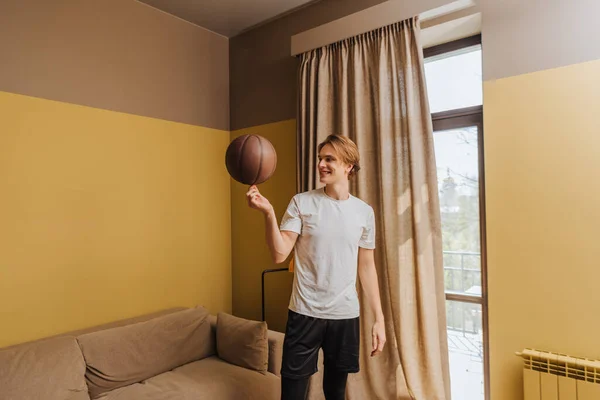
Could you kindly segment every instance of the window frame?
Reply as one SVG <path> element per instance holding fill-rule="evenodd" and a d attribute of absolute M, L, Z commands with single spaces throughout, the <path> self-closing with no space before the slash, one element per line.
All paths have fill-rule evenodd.
<path fill-rule="evenodd" d="M 478 134 L 479 206 L 479 221 L 481 256 L 481 281 L 482 291 L 481 296 L 445 293 L 445 300 L 464 303 L 479 304 L 482 308 L 482 324 L 484 391 L 484 400 L 490 400 L 490 363 L 488 289 L 488 282 L 486 226 L 485 175 L 484 143 L 483 105 L 443 111 L 431 114 L 433 128 L 433 132 L 447 130 L 457 129 L 476 125 Z M 423 49 L 424 61 L 442 56 L 451 56 L 451 53 L 464 51 L 471 47 L 481 45 L 481 34 Z"/>

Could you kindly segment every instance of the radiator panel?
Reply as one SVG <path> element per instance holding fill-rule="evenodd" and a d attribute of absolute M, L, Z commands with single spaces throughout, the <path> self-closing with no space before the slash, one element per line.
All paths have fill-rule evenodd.
<path fill-rule="evenodd" d="M 524 387 L 524 400 L 541 400 L 540 374 L 535 371 L 527 369 L 523 369 Z"/>
<path fill-rule="evenodd" d="M 516 353 L 524 359 L 523 370 L 523 380 L 524 400 L 600 400 L 600 361 L 574 357 L 560 354 L 529 349 Z"/>
<path fill-rule="evenodd" d="M 558 377 L 559 399 L 562 400 L 577 400 L 577 381 L 574 379 L 561 376 Z"/>
<path fill-rule="evenodd" d="M 542 400 L 559 400 L 558 393 L 558 381 L 557 376 L 546 373 L 537 373 L 540 375 L 541 397 Z"/>
<path fill-rule="evenodd" d="M 577 388 L 578 396 L 577 400 L 596 400 L 600 399 L 600 385 L 597 383 L 593 383 L 585 381 L 577 381 Z"/>

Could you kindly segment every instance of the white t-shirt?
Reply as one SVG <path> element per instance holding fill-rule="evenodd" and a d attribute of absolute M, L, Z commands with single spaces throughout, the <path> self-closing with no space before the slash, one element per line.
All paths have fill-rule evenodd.
<path fill-rule="evenodd" d="M 295 247 L 294 262 L 295 262 L 293 286 L 289 306 L 292 311 L 309 316 L 326 319 L 345 319 L 358 317 L 360 313 L 356 284 L 359 247 L 375 249 L 375 229 L 374 212 L 371 206 L 352 195 L 346 200 L 337 200 L 326 195 L 323 187 L 295 195 L 290 202 L 280 225 L 280 229 L 295 232 L 299 234 Z"/>

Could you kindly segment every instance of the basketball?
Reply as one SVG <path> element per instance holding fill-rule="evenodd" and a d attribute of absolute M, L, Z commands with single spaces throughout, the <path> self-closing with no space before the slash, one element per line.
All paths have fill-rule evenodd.
<path fill-rule="evenodd" d="M 261 136 L 253 134 L 246 134 L 235 139 L 230 143 L 227 149 L 225 159 L 226 167 L 229 174 L 234 180 L 246 185 L 255 185 L 260 184 L 268 180 L 273 174 L 276 168 L 277 160 L 276 150 L 268 140 Z"/>

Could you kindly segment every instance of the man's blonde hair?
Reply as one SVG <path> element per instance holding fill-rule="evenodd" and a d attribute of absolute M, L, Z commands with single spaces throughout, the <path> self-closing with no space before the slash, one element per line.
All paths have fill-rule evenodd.
<path fill-rule="evenodd" d="M 349 173 L 349 177 L 355 175 L 360 169 L 360 157 L 357 145 L 352 140 L 346 136 L 331 134 L 323 142 L 318 145 L 318 152 L 320 153 L 322 149 L 325 145 L 330 144 L 342 162 L 353 166 Z"/>

